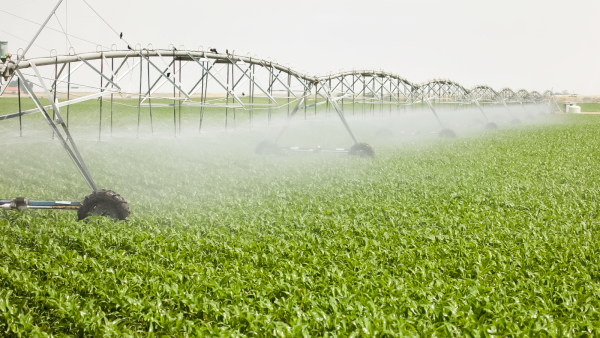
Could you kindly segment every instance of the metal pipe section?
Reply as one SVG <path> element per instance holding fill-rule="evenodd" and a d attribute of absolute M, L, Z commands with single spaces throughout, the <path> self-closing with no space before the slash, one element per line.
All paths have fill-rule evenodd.
<path fill-rule="evenodd" d="M 46 120 L 50 127 L 57 136 L 59 140 L 78 169 L 92 190 L 93 191 L 98 190 L 92 178 L 70 134 L 66 125 L 63 121 L 53 121 L 50 117 L 37 97 L 30 86 L 28 85 L 20 71 L 21 70 L 16 69 L 17 76 L 23 80 L 23 85 Z M 62 135 L 56 125 L 61 125 L 65 133 L 66 139 Z M 55 110 L 59 110 L 53 104 Z"/>
<path fill-rule="evenodd" d="M 65 210 L 78 210 L 81 206 L 81 202 L 63 201 L 32 201 L 27 198 L 20 197 L 22 198 L 15 198 L 11 200 L 0 200 L 0 209 L 7 210 L 15 210 L 40 209 Z"/>
<path fill-rule="evenodd" d="M 17 65 L 21 63 L 19 61 L 23 59 L 37 38 L 45 27 L 46 25 L 55 13 L 58 8 L 62 2 L 64 0 L 59 0 L 51 12 L 47 17 L 44 22 L 40 27 L 34 37 L 29 43 L 17 61 Z"/>
<path fill-rule="evenodd" d="M 321 84 L 335 80 L 342 84 L 342 94 L 354 98 L 360 96 L 384 97 L 386 91 L 397 104 L 402 106 L 424 101 L 424 97 L 447 103 L 450 97 L 458 103 L 466 103 L 470 95 L 500 98 L 495 102 L 500 103 L 504 100 L 511 102 L 531 102 L 552 101 L 553 95 L 547 90 L 543 96 L 537 92 L 530 93 L 521 89 L 517 93 L 507 88 L 497 92 L 487 86 L 477 86 L 470 90 L 453 81 L 445 79 L 438 79 L 419 84 L 414 84 L 394 73 L 374 70 L 357 70 L 347 71 L 341 70 L 336 74 L 327 74 L 323 76 L 311 76 L 295 71 L 288 66 L 254 57 L 199 51 L 173 50 L 156 50 L 140 49 L 136 50 L 106 51 L 38 58 L 19 61 L 17 69 L 24 69 L 37 66 L 65 64 L 76 62 L 86 64 L 110 82 L 107 84 L 121 92 L 117 84 L 124 75 L 115 81 L 107 77 L 99 70 L 92 67 L 89 61 L 99 59 L 108 59 L 123 58 L 122 65 L 129 58 L 144 59 L 162 75 L 156 81 L 161 78 L 169 82 L 182 92 L 188 101 L 192 101 L 190 96 L 199 83 L 206 84 L 202 79 L 188 92 L 182 90 L 181 83 L 176 83 L 152 62 L 150 58 L 160 58 L 164 64 L 163 54 L 173 56 L 173 61 L 191 61 L 198 64 L 202 68 L 203 76 L 211 77 L 225 90 L 229 96 L 234 98 L 242 109 L 246 109 L 240 99 L 210 71 L 213 64 L 231 64 L 240 71 L 239 82 L 244 78 L 250 80 L 251 89 L 256 85 L 267 96 L 272 103 L 278 106 L 275 99 L 271 96 L 272 84 L 267 88 L 263 88 L 254 81 L 254 66 L 268 70 L 271 77 L 276 77 L 273 81 L 283 86 L 292 96 L 297 97 L 294 91 L 279 78 L 281 74 L 286 74 L 296 80 L 306 89 L 308 84 Z M 353 90 L 357 81 L 362 82 L 363 90 L 357 93 Z M 250 90 L 250 102 L 253 102 L 254 90 Z M 317 89 L 314 95 L 319 96 L 319 86 L 315 86 Z M 144 99 L 153 94 L 151 89 Z M 351 85 L 344 82 L 351 78 Z M 394 95 L 393 83 L 398 96 Z M 248 64 L 248 69 L 239 66 Z M 376 100 L 370 100 L 372 104 L 377 104 Z M 364 100 L 362 109 L 367 102 Z"/>
<path fill-rule="evenodd" d="M 163 53 L 168 52 L 176 58 L 185 61 L 194 61 L 191 57 L 210 59 L 214 59 L 218 62 L 241 61 L 254 65 L 265 66 L 271 67 L 278 70 L 309 82 L 317 82 L 331 79 L 335 79 L 346 76 L 359 74 L 364 76 L 391 77 L 411 86 L 416 86 L 407 80 L 395 74 L 382 71 L 348 71 L 342 72 L 328 76 L 316 77 L 306 75 L 293 70 L 286 66 L 269 61 L 256 58 L 240 56 L 228 54 L 217 54 L 208 52 L 196 51 L 180 51 L 162 50 Z M 74 55 L 65 55 L 54 57 L 44 57 L 27 60 L 23 60 L 18 63 L 18 69 L 30 68 L 30 61 L 39 66 L 59 64 L 81 61 L 87 61 L 105 58 L 118 58 L 133 57 L 142 55 L 145 57 L 161 57 L 161 51 L 157 50 L 139 50 L 133 51 L 130 50 L 126 51 L 114 51 L 92 52 Z"/>
<path fill-rule="evenodd" d="M 328 153 L 347 153 L 351 150 L 350 149 L 342 148 L 322 148 L 319 146 L 311 148 L 301 147 L 295 147 L 281 148 L 281 150 L 286 150 L 300 152 L 308 152 L 321 153 L 319 152 Z"/>

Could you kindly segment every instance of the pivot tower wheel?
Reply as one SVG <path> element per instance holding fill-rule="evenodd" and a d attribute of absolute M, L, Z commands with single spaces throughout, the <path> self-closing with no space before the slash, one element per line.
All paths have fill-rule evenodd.
<path fill-rule="evenodd" d="M 362 158 L 369 157 L 374 157 L 375 153 L 374 149 L 368 144 L 363 142 L 361 142 L 353 145 L 348 153 L 349 155 L 353 156 L 357 156 Z"/>
<path fill-rule="evenodd" d="M 77 212 L 78 220 L 82 220 L 90 216 L 104 216 L 112 218 L 116 220 L 124 220 L 131 215 L 128 204 L 123 197 L 113 191 L 109 190 L 99 189 L 86 196 Z"/>
<path fill-rule="evenodd" d="M 493 130 L 498 129 L 498 128 L 497 124 L 493 122 L 490 122 L 485 125 L 485 129 L 489 130 Z"/>
<path fill-rule="evenodd" d="M 453 130 L 448 128 L 443 128 L 438 134 L 439 137 L 442 138 L 456 138 L 456 134 Z"/>

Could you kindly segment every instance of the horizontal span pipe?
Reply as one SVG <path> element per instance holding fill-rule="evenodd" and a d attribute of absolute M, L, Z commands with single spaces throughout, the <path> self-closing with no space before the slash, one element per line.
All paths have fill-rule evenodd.
<path fill-rule="evenodd" d="M 21 205 L 21 209 L 49 209 L 72 210 L 76 210 L 80 208 L 81 204 L 80 202 L 62 201 L 28 201 L 26 205 Z M 13 209 L 18 209 L 18 207 L 13 207 L 11 204 L 12 200 L 0 200 L 0 209 L 10 210 Z"/>
<path fill-rule="evenodd" d="M 494 96 L 499 97 L 505 92 L 510 91 L 510 97 L 515 97 L 520 96 L 509 88 L 505 88 L 498 92 L 486 85 L 481 85 L 475 86 L 472 90 L 468 90 L 461 85 L 453 81 L 444 79 L 438 79 L 419 84 L 412 83 L 399 75 L 384 71 L 366 70 L 356 70 L 341 72 L 329 75 L 316 77 L 303 74 L 283 65 L 262 59 L 243 56 L 223 54 L 202 51 L 158 50 L 143 50 L 139 51 L 129 50 L 123 50 L 119 51 L 114 51 L 92 52 L 73 55 L 65 55 L 54 57 L 45 57 L 19 61 L 18 68 L 23 69 L 31 67 L 30 61 L 36 64 L 36 66 L 44 66 L 74 62 L 82 60 L 95 60 L 105 58 L 114 58 L 137 57 L 141 54 L 147 57 L 170 57 L 174 56 L 178 59 L 183 60 L 191 60 L 189 55 L 194 57 L 212 59 L 219 63 L 230 63 L 229 59 L 236 62 L 242 61 L 246 63 L 263 67 L 268 66 L 308 82 L 315 83 L 347 76 L 356 75 L 354 76 L 389 78 L 396 79 L 401 83 L 409 87 L 411 92 L 417 94 L 419 90 L 424 89 L 434 84 L 441 85 L 449 85 L 459 88 L 464 92 L 468 94 L 476 90 L 490 90 Z M 526 97 L 532 95 L 536 99 L 541 99 L 547 96 L 552 96 L 552 92 L 548 90 L 542 95 L 535 91 L 527 93 Z"/>
<path fill-rule="evenodd" d="M 326 76 L 315 77 L 302 74 L 282 65 L 261 59 L 248 57 L 197 51 L 174 51 L 164 50 L 160 51 L 152 50 L 132 51 L 129 50 L 125 51 L 116 51 L 94 52 L 72 55 L 65 55 L 54 57 L 50 57 L 36 58 L 19 62 L 18 69 L 30 68 L 30 60 L 37 66 L 41 66 L 61 64 L 80 61 L 80 58 L 87 61 L 101 59 L 102 57 L 109 58 L 140 57 L 138 53 L 148 57 L 170 57 L 174 56 L 182 60 L 190 60 L 188 53 L 193 56 L 201 58 L 214 59 L 218 62 L 229 63 L 228 58 L 234 61 L 242 61 L 246 63 L 262 66 L 267 65 L 283 72 L 314 83 L 350 75 L 374 76 L 379 77 L 388 77 L 398 79 L 402 82 L 412 87 L 417 87 L 405 79 L 395 74 L 382 71 L 348 71 Z"/>

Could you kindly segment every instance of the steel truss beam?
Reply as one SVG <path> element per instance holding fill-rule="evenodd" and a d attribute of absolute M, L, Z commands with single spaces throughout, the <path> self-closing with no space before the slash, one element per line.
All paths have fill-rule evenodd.
<path fill-rule="evenodd" d="M 53 100 L 42 79 L 40 77 L 40 83 L 45 90 L 47 95 L 58 118 L 56 121 L 53 121 L 23 76 L 18 68 L 15 72 L 22 82 L 26 90 L 46 120 L 50 127 L 57 136 L 59 140 L 90 188 L 94 191 L 97 190 L 97 187 L 79 151 L 66 125 L 60 116 L 60 114 Z M 64 136 L 57 127 L 58 124 L 63 128 Z M 32 63 L 35 72 L 38 72 L 34 62 Z"/>

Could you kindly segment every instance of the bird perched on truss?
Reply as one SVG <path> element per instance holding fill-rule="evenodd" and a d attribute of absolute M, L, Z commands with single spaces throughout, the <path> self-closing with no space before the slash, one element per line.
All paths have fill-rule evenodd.
<path fill-rule="evenodd" d="M 120 35 L 120 39 L 124 38 L 123 37 L 123 33 L 121 31 Z"/>
<path fill-rule="evenodd" d="M 229 55 L 228 49 L 226 49 L 226 54 Z"/>
<path fill-rule="evenodd" d="M 212 48 L 211 47 L 210 52 L 217 54 L 218 53 L 216 49 L 214 48 Z"/>

